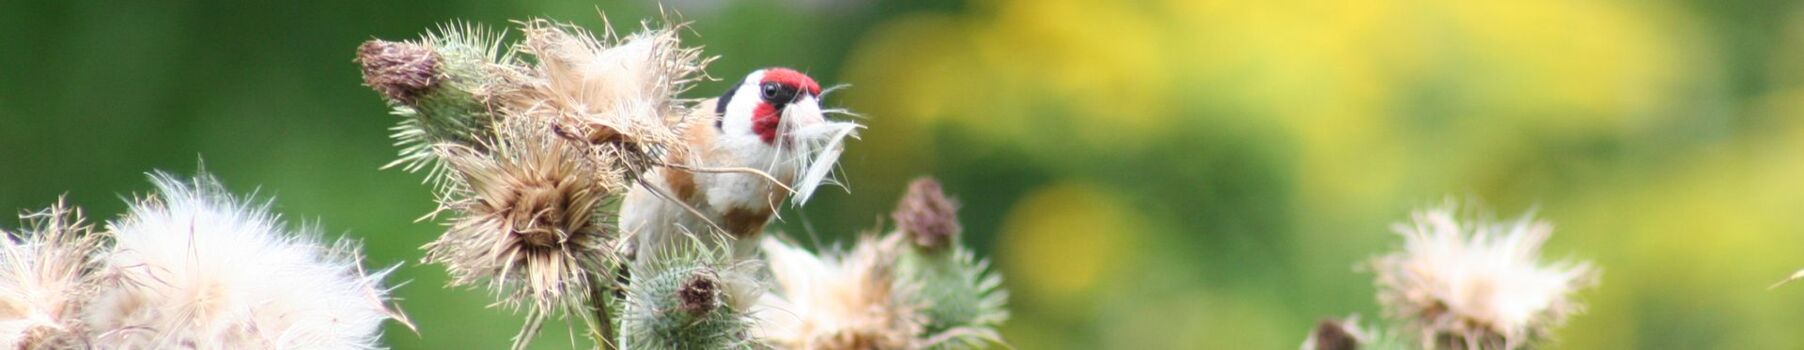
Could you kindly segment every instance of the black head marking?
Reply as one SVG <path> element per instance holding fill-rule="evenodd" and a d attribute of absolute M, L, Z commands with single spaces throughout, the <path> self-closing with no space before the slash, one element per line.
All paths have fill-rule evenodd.
<path fill-rule="evenodd" d="M 736 91 L 743 85 L 745 84 L 745 79 L 738 83 L 735 84 L 725 91 L 723 95 L 718 99 L 715 108 L 716 118 L 717 116 L 716 125 L 717 129 L 722 129 L 724 121 L 725 113 L 729 104 L 735 96 Z"/>

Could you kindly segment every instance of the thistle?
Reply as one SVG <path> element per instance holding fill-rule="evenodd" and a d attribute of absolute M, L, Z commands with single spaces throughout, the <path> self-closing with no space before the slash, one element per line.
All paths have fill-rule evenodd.
<path fill-rule="evenodd" d="M 522 83 L 525 68 L 501 44 L 501 35 L 468 24 L 450 24 L 418 40 L 401 42 L 370 40 L 359 47 L 356 61 L 361 65 L 365 84 L 380 93 L 394 108 L 392 114 L 402 118 L 392 136 L 401 149 L 399 158 L 383 167 L 399 167 L 410 172 L 430 168 L 428 181 L 441 179 L 441 168 L 433 150 L 438 144 L 447 143 L 477 147 L 492 134 L 492 124 L 502 118 L 495 113 L 504 97 L 513 94 Z"/>
<path fill-rule="evenodd" d="M 892 216 L 897 222 L 898 235 L 906 236 L 911 244 L 897 253 L 896 273 L 900 282 L 897 287 L 907 290 L 908 303 L 920 306 L 925 320 L 921 344 L 938 348 L 978 348 L 991 343 L 1004 343 L 996 328 L 1010 317 L 1006 309 L 1008 294 L 1001 287 L 1002 278 L 989 270 L 987 260 L 977 259 L 974 253 L 961 242 L 962 229 L 956 211 L 959 205 L 944 193 L 939 182 L 931 177 L 923 177 L 912 181 Z"/>
<path fill-rule="evenodd" d="M 381 322 L 391 319 L 407 324 L 405 317 L 387 305 L 389 289 L 381 281 L 394 267 L 368 272 L 360 265 L 361 255 L 354 241 L 342 240 L 322 245 L 318 228 L 306 227 L 294 232 L 284 227 L 279 217 L 269 212 L 269 202 L 257 203 L 227 193 L 217 181 L 204 174 L 187 181 L 161 173 L 151 176 L 159 193 L 133 202 L 126 216 L 108 224 L 116 243 L 104 257 L 100 274 L 107 280 L 82 314 L 96 345 L 102 348 L 142 349 L 157 348 L 377 348 Z"/>
<path fill-rule="evenodd" d="M 1488 349 L 1513 349 L 1528 346 L 1551 335 L 1552 330 L 1583 307 L 1570 294 L 1595 283 L 1598 272 L 1589 263 L 1557 262 L 1548 265 L 1537 261 L 1540 246 L 1551 233 L 1551 224 L 1526 216 L 1513 222 L 1497 223 L 1484 220 L 1464 224 L 1455 218 L 1457 207 L 1451 205 L 1415 213 L 1411 222 L 1394 226 L 1394 230 L 1405 238 L 1402 250 L 1378 258 L 1373 261 L 1379 300 L 1390 316 L 1403 318 L 1425 348 Z"/>
<path fill-rule="evenodd" d="M 956 243 L 962 229 L 957 217 L 958 203 L 946 196 L 940 183 L 935 179 L 928 177 L 923 177 L 910 182 L 906 193 L 900 201 L 891 216 L 896 222 L 897 229 L 907 235 L 912 243 L 919 249 L 936 252 L 950 247 Z"/>
<path fill-rule="evenodd" d="M 696 241 L 687 244 L 666 246 L 663 250 L 650 252 L 631 263 L 632 283 L 628 285 L 623 303 L 618 309 L 621 313 L 619 346 L 623 349 L 710 349 L 753 348 L 755 344 L 747 333 L 755 321 L 746 314 L 760 293 L 760 282 L 753 277 L 756 266 L 733 261 L 727 252 Z"/>
<path fill-rule="evenodd" d="M 598 37 L 582 28 L 541 19 L 525 22 L 526 40 L 516 48 L 538 60 L 521 91 L 505 100 L 511 115 L 548 121 L 555 125 L 559 134 L 594 146 L 596 155 L 606 166 L 633 169 L 633 175 L 656 164 L 668 152 L 682 152 L 680 131 L 694 121 L 689 110 L 676 96 L 687 90 L 699 79 L 707 60 L 701 59 L 699 49 L 682 47 L 676 35 L 681 25 L 658 28 L 642 25 L 643 31 L 624 38 L 615 34 L 611 27 Z"/>
<path fill-rule="evenodd" d="M 445 265 L 455 286 L 470 285 L 486 281 L 488 290 L 500 296 L 500 304 L 517 307 L 524 303 L 529 312 L 527 325 L 516 340 L 519 347 L 529 340 L 541 321 L 560 310 L 581 316 L 592 288 L 606 288 L 596 282 L 611 280 L 605 275 L 616 262 L 614 240 L 618 234 L 605 211 L 626 185 L 619 170 L 591 163 L 580 145 L 553 135 L 546 124 L 528 120 L 512 120 L 501 125 L 496 138 L 480 150 L 453 144 L 441 145 L 438 156 L 446 160 L 450 173 L 448 191 L 441 197 L 441 210 L 455 215 L 444 234 L 424 247 L 428 251 L 425 262 Z"/>
<path fill-rule="evenodd" d="M 104 248 L 104 237 L 85 221 L 79 208 L 71 208 L 60 199 L 55 205 L 41 211 L 19 216 L 26 224 L 21 230 L 10 232 L 0 230 L 6 236 L 0 243 L 0 346 L 23 349 L 87 347 L 86 330 L 80 319 L 80 313 L 88 298 L 98 290 L 98 279 L 95 273 L 99 266 L 97 258 Z"/>
<path fill-rule="evenodd" d="M 893 269 L 897 241 L 879 242 L 875 237 L 865 236 L 847 255 L 820 257 L 772 238 L 767 238 L 761 246 L 776 282 L 775 293 L 760 301 L 758 334 L 766 342 L 786 349 L 897 349 L 913 347 L 922 322 L 916 314 L 917 306 L 899 292 Z"/>
<path fill-rule="evenodd" d="M 798 348 L 909 348 L 977 346 L 1001 340 L 992 328 L 1007 318 L 998 279 L 957 242 L 959 231 L 953 204 L 935 187 L 915 190 L 938 197 L 912 195 L 897 218 L 901 228 L 881 238 L 867 237 L 848 255 L 822 258 L 774 240 L 765 241 L 776 288 L 760 281 L 755 238 L 732 246 L 728 233 L 756 238 L 780 202 L 792 196 L 798 206 L 820 185 L 835 183 L 829 176 L 848 137 L 855 138 L 859 124 L 828 120 L 818 102 L 824 91 L 809 77 L 788 68 L 759 69 L 731 91 L 746 91 L 740 103 L 686 100 L 676 97 L 705 77 L 701 69 L 712 60 L 677 40 L 681 25 L 641 27 L 637 34 L 617 35 L 611 28 L 597 35 L 576 26 L 544 20 L 522 22 L 523 40 L 500 54 L 497 36 L 456 26 L 416 42 L 371 41 L 358 50 L 366 84 L 390 101 L 404 118 L 395 135 L 403 149 L 399 163 L 411 171 L 430 166 L 442 213 L 450 217 L 445 234 L 426 246 L 428 262 L 447 266 L 454 286 L 485 283 L 502 305 L 526 308 L 528 317 L 513 346 L 526 347 L 546 318 L 559 314 L 580 316 L 603 348 L 736 348 L 774 346 Z M 764 318 L 796 310 L 794 323 L 773 323 Z M 814 295 L 848 297 L 829 301 Z"/>
<path fill-rule="evenodd" d="M 690 111 L 675 97 L 701 76 L 699 50 L 679 47 L 674 26 L 621 38 L 609 31 L 599 38 L 578 27 L 538 19 L 522 24 L 527 39 L 504 51 L 498 35 L 455 24 L 415 42 L 369 41 L 358 53 L 367 84 L 394 104 L 403 121 L 395 133 L 404 154 L 397 162 L 410 171 L 433 165 L 428 181 L 437 184 L 441 212 L 454 215 L 445 234 L 427 246 L 427 262 L 446 265 L 456 286 L 483 283 L 500 298 L 497 304 L 527 309 L 527 322 L 515 340 L 515 348 L 526 346 L 545 319 L 561 312 L 588 320 L 600 343 L 609 341 L 608 296 L 615 267 L 623 266 L 615 253 L 620 241 L 616 215 L 608 210 L 637 178 L 672 149 Z M 515 59 L 516 51 L 536 59 L 531 64 Z"/>
<path fill-rule="evenodd" d="M 975 260 L 974 254 L 960 244 L 955 202 L 946 197 L 936 180 L 922 177 L 911 184 L 892 217 L 896 218 L 898 229 L 880 237 L 866 235 L 848 253 L 817 255 L 770 237 L 761 244 L 776 284 L 770 294 L 760 301 L 755 334 L 769 344 L 789 349 L 901 349 L 924 348 L 947 349 L 977 348 L 1002 341 L 994 327 L 1007 320 L 1006 293 L 1000 289 L 1000 278 L 988 272 L 986 263 Z"/>

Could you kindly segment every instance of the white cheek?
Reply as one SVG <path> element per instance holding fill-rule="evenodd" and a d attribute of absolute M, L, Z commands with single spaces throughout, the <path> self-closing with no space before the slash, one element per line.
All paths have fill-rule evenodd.
<path fill-rule="evenodd" d="M 749 84 L 740 87 L 735 93 L 733 99 L 728 102 L 722 122 L 723 133 L 730 136 L 752 135 L 751 117 L 760 100 L 760 92 L 757 85 Z"/>

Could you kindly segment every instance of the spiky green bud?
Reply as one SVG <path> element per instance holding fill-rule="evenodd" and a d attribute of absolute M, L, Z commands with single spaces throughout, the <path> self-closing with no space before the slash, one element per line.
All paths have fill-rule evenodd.
<path fill-rule="evenodd" d="M 415 171 L 430 166 L 438 170 L 432 149 L 435 144 L 447 142 L 480 149 L 484 140 L 492 135 L 500 98 L 520 83 L 523 66 L 502 50 L 498 35 L 468 25 L 448 25 L 418 41 L 398 42 L 371 40 L 359 47 L 357 61 L 362 67 L 365 84 L 378 92 L 394 106 L 393 114 L 403 118 L 392 136 L 402 148 L 401 157 L 387 166 L 402 166 L 404 170 Z"/>
<path fill-rule="evenodd" d="M 923 339 L 938 339 L 940 335 L 953 335 L 930 347 L 952 349 L 980 347 L 988 342 L 1002 342 L 994 328 L 1009 318 L 1006 309 L 1007 293 L 1000 288 L 1001 277 L 988 271 L 988 262 L 979 259 L 959 241 L 961 231 L 956 212 L 956 204 L 943 191 L 938 181 L 930 177 L 923 177 L 912 182 L 892 216 L 897 222 L 898 234 L 906 234 L 914 249 L 905 249 L 897 255 L 896 272 L 901 295 L 908 296 L 912 305 L 918 305 L 925 320 Z"/>
<path fill-rule="evenodd" d="M 632 264 L 632 281 L 628 286 L 622 313 L 620 345 L 622 349 L 709 349 L 750 348 L 752 344 L 747 333 L 752 321 L 746 314 L 746 307 L 757 294 L 745 292 L 757 290 L 747 271 L 729 263 L 728 254 L 712 251 L 699 244 L 685 244 L 648 256 L 642 256 Z"/>

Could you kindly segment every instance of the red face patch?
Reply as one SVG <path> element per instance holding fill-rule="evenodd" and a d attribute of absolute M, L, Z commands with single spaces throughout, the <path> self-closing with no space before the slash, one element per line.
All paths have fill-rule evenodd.
<path fill-rule="evenodd" d="M 773 144 L 780 121 L 781 110 L 767 102 L 761 102 L 755 107 L 751 125 L 753 132 L 760 136 L 761 140 L 768 144 Z"/>

